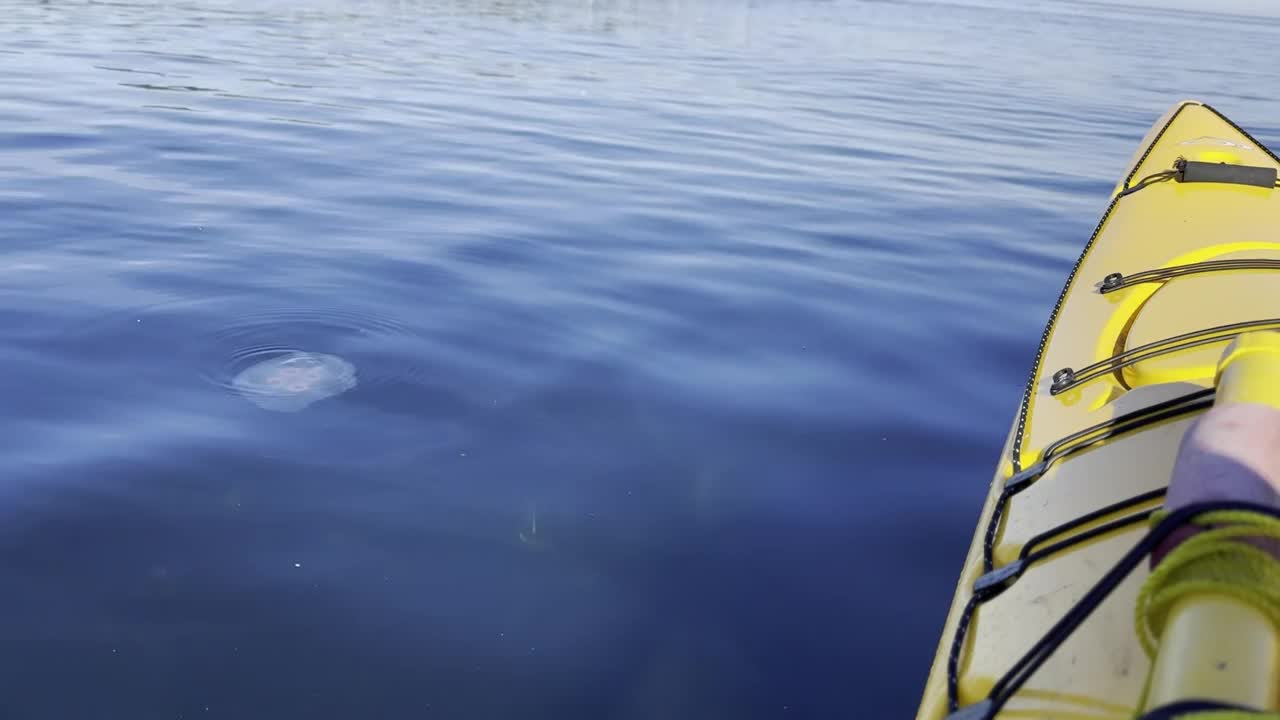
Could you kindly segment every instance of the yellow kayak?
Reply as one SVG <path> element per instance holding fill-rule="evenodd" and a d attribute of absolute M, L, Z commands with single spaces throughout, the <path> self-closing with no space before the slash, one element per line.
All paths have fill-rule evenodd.
<path fill-rule="evenodd" d="M 1199 102 L 1184 101 L 1161 117 L 1142 141 L 1049 317 L 1028 384 L 969 550 L 925 689 L 918 720 L 965 719 L 1132 720 L 1163 700 L 1206 696 L 1222 705 L 1274 711 L 1280 695 L 1276 627 L 1236 621 L 1244 609 L 1229 607 L 1199 629 L 1234 653 L 1254 653 L 1227 663 L 1200 646 L 1144 648 L 1134 610 L 1150 569 L 1143 545 L 1158 516 L 1182 436 L 1198 415 L 1213 404 L 1229 344 L 1260 337 L 1261 349 L 1280 359 L 1280 345 L 1254 332 L 1280 329 L 1280 159 L 1221 113 Z"/>

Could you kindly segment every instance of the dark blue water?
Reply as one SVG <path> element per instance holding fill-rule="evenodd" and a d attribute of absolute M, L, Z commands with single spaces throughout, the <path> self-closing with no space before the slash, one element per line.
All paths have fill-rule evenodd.
<path fill-rule="evenodd" d="M 142 2 L 1 1 L 0 33 L 0 714 L 7 718 L 899 718 L 913 712 L 987 482 L 1051 301 L 1143 131 L 1174 100 L 1198 95 L 1271 142 L 1280 137 L 1271 61 L 1278 21 L 1094 5 L 947 4 L 793 0 L 205 0 Z M 237 372 L 289 349 L 336 355 L 356 366 L 358 386 L 295 413 L 264 411 L 231 387 Z"/>

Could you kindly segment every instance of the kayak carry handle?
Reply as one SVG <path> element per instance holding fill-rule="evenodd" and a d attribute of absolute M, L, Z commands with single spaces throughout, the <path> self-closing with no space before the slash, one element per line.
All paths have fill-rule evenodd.
<path fill-rule="evenodd" d="M 1250 166 L 1224 162 L 1209 162 L 1189 160 L 1180 157 L 1175 164 L 1176 180 L 1180 183 L 1196 183 L 1200 182 L 1234 184 L 1273 189 L 1277 183 L 1277 169 L 1273 167 Z"/>

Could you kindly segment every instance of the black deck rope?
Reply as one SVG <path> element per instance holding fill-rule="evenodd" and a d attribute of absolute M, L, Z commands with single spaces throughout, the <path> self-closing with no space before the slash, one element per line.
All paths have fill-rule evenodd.
<path fill-rule="evenodd" d="M 958 708 L 959 662 L 967 632 L 977 607 L 981 602 L 978 596 L 973 595 L 968 600 L 962 610 L 952 642 L 948 659 L 948 677 L 947 681 L 948 703 L 948 712 L 955 712 Z"/>
<path fill-rule="evenodd" d="M 1069 273 L 1065 284 L 1051 312 L 1041 337 L 1023 395 L 1018 415 L 1014 439 L 1011 448 L 1011 461 L 1014 473 L 1022 471 L 1021 452 L 1024 439 L 1031 399 L 1035 391 L 1036 381 L 1045 350 L 1054 325 L 1076 276 L 1110 216 L 1120 198 L 1116 197 L 1111 200 L 1095 228 L 1088 242 Z"/>
<path fill-rule="evenodd" d="M 1207 104 L 1201 104 L 1201 106 L 1215 114 L 1222 120 L 1267 155 L 1276 163 L 1280 165 L 1280 156 L 1278 156 L 1265 145 L 1256 139 L 1243 128 L 1227 117 L 1212 106 Z"/>
<path fill-rule="evenodd" d="M 1177 170 L 1164 170 L 1149 175 L 1140 180 L 1134 185 L 1126 187 L 1116 195 L 1117 199 L 1136 193 L 1154 184 L 1174 179 L 1178 176 Z"/>
<path fill-rule="evenodd" d="M 1152 140 L 1144 149 L 1141 155 L 1125 179 L 1122 187 L 1127 189 L 1160 140 L 1184 109 L 1188 107 L 1208 107 L 1207 105 L 1192 103 L 1184 103 L 1177 108 L 1166 123 L 1156 134 Z"/>
<path fill-rule="evenodd" d="M 1246 332 L 1280 327 L 1280 317 L 1262 319 L 1226 324 L 1187 332 L 1127 349 L 1117 354 L 1079 369 L 1064 368 L 1055 373 L 1055 380 L 1050 389 L 1050 395 L 1056 395 L 1138 363 L 1175 352 L 1226 341 Z"/>
<path fill-rule="evenodd" d="M 1065 535 L 1078 528 L 1106 517 L 1148 503 L 1163 499 L 1167 491 L 1167 488 L 1159 488 L 1120 501 L 1080 516 L 1034 536 L 1024 545 L 1020 553 L 1020 559 L 1028 561 L 1034 550 L 1051 538 Z M 1129 516 L 1120 520 L 1129 520 L 1138 516 L 1147 517 L 1153 510 Z"/>
<path fill-rule="evenodd" d="M 1067 436 L 1051 444 L 1043 451 L 1041 462 L 1024 472 L 1025 477 L 1014 476 L 1007 481 L 998 498 L 984 533 L 983 550 L 983 573 L 994 571 L 994 547 L 1007 507 L 1009 498 L 1032 484 L 1055 463 L 1102 442 L 1157 423 L 1177 418 L 1210 407 L 1215 395 L 1215 388 L 1203 388 L 1196 391 L 1109 419 Z M 1087 518 L 1095 513 L 1083 516 Z"/>
<path fill-rule="evenodd" d="M 1062 525 L 1038 536 L 1024 546 L 1017 559 L 999 567 L 987 571 L 975 581 L 972 590 L 974 598 L 981 603 L 995 597 L 1019 579 L 1029 568 L 1045 559 L 1079 545 L 1147 521 L 1160 507 L 1153 507 L 1106 522 L 1065 537 L 1054 543 L 1044 544 L 1046 539 L 1066 532 Z M 1129 503 L 1136 500 L 1148 501 L 1152 499 L 1148 493 L 1124 502 Z"/>
<path fill-rule="evenodd" d="M 1006 487 L 1001 491 L 984 535 L 983 554 L 983 572 L 988 573 L 993 570 L 994 558 L 994 546 L 999 529 L 1012 492 Z"/>
<path fill-rule="evenodd" d="M 994 572 L 994 546 L 1010 497 L 1030 485 L 1054 463 L 1106 440 L 1167 420 L 1173 419 L 1211 406 L 1215 395 L 1215 388 L 1202 388 L 1189 393 L 1120 415 L 1071 434 L 1047 446 L 1042 455 L 1045 459 L 1038 464 L 1039 471 L 1036 475 L 1011 487 L 1008 482 L 1000 492 L 984 532 L 983 549 L 983 575 Z M 963 609 L 952 639 L 948 663 L 947 690 L 951 712 L 956 711 L 958 701 L 959 661 L 967 634 L 978 605 L 996 595 L 1002 587 L 990 591 L 971 595 Z M 1031 548 L 1049 538 L 1102 517 L 1158 498 L 1164 490 L 1155 490 L 1101 508 L 1034 537 L 1022 551 L 1029 555 Z M 1135 514 L 1101 526 L 1108 529 L 1095 533 L 1091 538 L 1140 521 Z M 1054 552 L 1065 548 L 1057 547 Z"/>
<path fill-rule="evenodd" d="M 1280 259 L 1241 258 L 1239 259 L 1213 260 L 1141 271 L 1127 275 L 1116 273 L 1108 274 L 1099 285 L 1099 294 L 1107 294 L 1141 284 L 1163 282 L 1176 278 L 1194 274 L 1235 270 L 1280 270 Z"/>
<path fill-rule="evenodd" d="M 1023 561 L 1027 566 L 1083 543 L 1138 524 L 1149 519 L 1157 508 L 1152 508 L 1147 510 L 1132 514 L 1094 527 L 1045 546 L 1027 554 Z"/>
<path fill-rule="evenodd" d="M 1112 198 L 1094 229 L 1089 239 L 1069 273 L 1063 288 L 1052 309 L 1042 334 L 1025 388 L 1020 406 L 1014 438 L 1011 448 L 1011 461 L 1014 473 L 1021 472 L 1021 453 L 1031 401 L 1036 388 L 1036 382 L 1047 344 L 1063 305 L 1079 271 L 1110 217 L 1121 197 L 1118 195 Z M 1124 181 L 1122 191 L 1128 189 L 1132 180 L 1155 146 L 1188 104 L 1183 104 L 1178 107 L 1147 146 Z"/>
<path fill-rule="evenodd" d="M 1091 445 L 1099 441 L 1092 437 L 1096 434 L 1137 423 L 1136 428 L 1168 418 L 1164 411 L 1175 411 L 1175 416 L 1203 408 L 1209 405 L 1216 393 L 1215 388 L 1203 388 L 1126 413 L 1070 434 L 1046 446 L 1042 454 L 1043 458 L 1051 461 L 1072 454 L 1077 451 L 1072 449 L 1083 443 Z"/>
<path fill-rule="evenodd" d="M 1109 569 L 1098 582 L 1049 629 L 993 686 L 988 696 L 984 712 L 979 717 L 983 720 L 991 719 L 1075 630 L 1083 623 L 1150 553 L 1179 528 L 1206 513 L 1231 510 L 1252 512 L 1280 519 L 1280 509 L 1252 503 L 1235 501 L 1217 501 L 1186 506 L 1170 513 L 1146 534 Z"/>

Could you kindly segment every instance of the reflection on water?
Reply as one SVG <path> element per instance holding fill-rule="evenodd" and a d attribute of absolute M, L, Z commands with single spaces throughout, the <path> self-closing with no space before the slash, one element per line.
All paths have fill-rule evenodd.
<path fill-rule="evenodd" d="M 1269 50 L 1277 21 L 1077 3 L 1038 9 L 1004 0 L 948 2 L 657 0 L 393 0 L 114 2 L 0 0 L 4 82 L 0 90 L 0 422 L 0 566 L 12 590 L 0 597 L 6 717 L 255 717 L 648 718 L 905 717 L 914 708 L 989 476 L 1049 305 L 1133 146 L 1155 116 L 1180 96 L 1204 96 L 1268 140 L 1277 135 L 1268 65 L 1232 61 Z M 296 350 L 339 359 L 357 373 L 293 414 L 264 412 L 227 389 L 280 376 L 241 375 Z"/>

